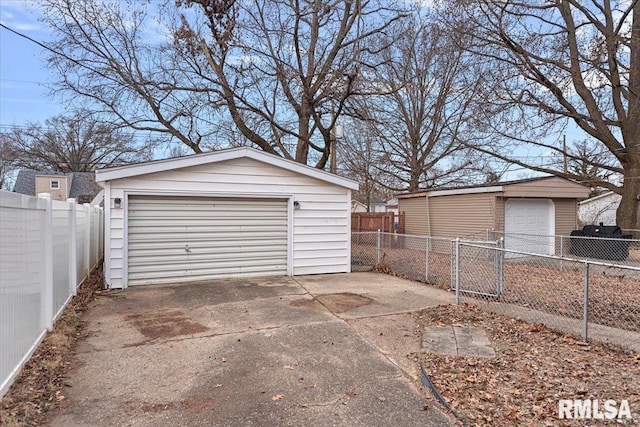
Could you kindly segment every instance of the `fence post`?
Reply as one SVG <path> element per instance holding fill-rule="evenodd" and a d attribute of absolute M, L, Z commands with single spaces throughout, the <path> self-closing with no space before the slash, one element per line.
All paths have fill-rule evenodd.
<path fill-rule="evenodd" d="M 503 299 L 504 291 L 504 261 L 505 253 L 502 249 L 505 247 L 504 242 L 504 237 L 502 237 L 497 240 L 496 247 L 497 247 L 496 262 L 496 285 L 498 297 L 499 299 Z"/>
<path fill-rule="evenodd" d="M 76 211 L 76 200 L 68 197 L 67 202 L 70 208 L 69 215 L 69 255 L 70 253 L 69 262 L 69 291 L 75 296 L 77 293 L 77 234 L 76 226 L 77 228 Z"/>
<path fill-rule="evenodd" d="M 376 256 L 376 263 L 379 264 L 380 264 L 381 260 L 381 232 L 379 228 L 377 231 L 377 242 L 376 249 L 377 247 Z"/>
<path fill-rule="evenodd" d="M 40 193 L 37 197 L 45 200 L 46 204 L 45 213 L 43 221 L 43 235 L 44 257 L 43 263 L 44 269 L 41 315 L 42 315 L 43 327 L 50 331 L 53 329 L 53 238 L 53 216 L 51 195 L 48 193 Z"/>
<path fill-rule="evenodd" d="M 85 234 L 84 248 L 83 248 L 85 255 L 86 259 L 85 263 L 86 273 L 86 277 L 88 277 L 91 271 L 91 217 L 91 213 L 90 204 L 86 203 L 83 206 L 86 212 Z"/>
<path fill-rule="evenodd" d="M 425 282 L 429 284 L 429 257 L 430 241 L 430 237 L 425 237 Z"/>
<path fill-rule="evenodd" d="M 455 241 L 455 296 L 456 304 L 460 304 L 460 238 L 456 238 Z"/>
<path fill-rule="evenodd" d="M 105 211 L 102 207 L 100 210 L 100 227 L 99 231 L 100 235 L 100 260 L 104 260 L 105 238 L 105 221 L 104 214 L 105 216 Z"/>
<path fill-rule="evenodd" d="M 563 271 L 564 271 L 564 236 L 560 235 L 560 254 L 561 258 L 560 263 L 560 270 Z"/>
<path fill-rule="evenodd" d="M 589 263 L 585 260 L 584 275 L 584 292 L 583 290 L 584 295 L 583 308 L 583 341 L 586 342 L 588 341 L 588 307 L 589 285 Z"/>
<path fill-rule="evenodd" d="M 97 264 L 100 258 L 99 255 L 99 249 L 100 245 L 99 238 L 100 229 L 99 212 L 99 206 L 92 206 L 92 214 L 95 219 L 94 223 L 93 236 L 92 234 L 93 249 L 95 254 L 94 263 L 92 266 L 92 268 Z"/>

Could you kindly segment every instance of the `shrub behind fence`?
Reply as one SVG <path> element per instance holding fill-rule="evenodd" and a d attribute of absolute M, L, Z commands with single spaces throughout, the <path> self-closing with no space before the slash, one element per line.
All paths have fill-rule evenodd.
<path fill-rule="evenodd" d="M 0 397 L 5 393 L 22 367 L 76 292 L 77 288 L 102 257 L 103 210 L 99 208 L 76 204 L 72 199 L 66 202 L 52 200 L 46 194 L 39 198 L 4 191 L 0 191 Z"/>

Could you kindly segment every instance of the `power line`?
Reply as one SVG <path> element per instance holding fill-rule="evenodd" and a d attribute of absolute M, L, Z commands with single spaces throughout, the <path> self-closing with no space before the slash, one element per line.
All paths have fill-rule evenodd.
<path fill-rule="evenodd" d="M 39 84 L 37 85 L 46 84 L 43 82 L 38 82 L 34 81 L 22 80 L 10 79 L 0 78 L 0 81 L 7 82 L 27 83 L 32 84 Z"/>
<path fill-rule="evenodd" d="M 11 28 L 0 22 L 0 27 L 5 29 L 35 44 L 56 55 L 64 58 L 83 68 L 95 73 L 104 78 L 112 81 L 120 85 L 120 82 L 113 78 L 105 74 L 98 70 L 94 69 L 67 55 L 66 54 L 54 49 L 47 45 L 29 36 Z"/>

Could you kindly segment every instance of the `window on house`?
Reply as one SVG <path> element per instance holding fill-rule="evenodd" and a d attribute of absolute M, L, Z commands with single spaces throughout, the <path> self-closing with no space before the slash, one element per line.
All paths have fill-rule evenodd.
<path fill-rule="evenodd" d="M 50 181 L 50 189 L 59 189 L 60 187 L 59 181 L 55 180 L 51 180 L 53 181 Z"/>

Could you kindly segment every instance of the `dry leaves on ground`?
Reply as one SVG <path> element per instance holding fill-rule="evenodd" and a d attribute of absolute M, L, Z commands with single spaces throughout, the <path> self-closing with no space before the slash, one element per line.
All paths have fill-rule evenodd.
<path fill-rule="evenodd" d="M 72 365 L 73 351 L 77 341 L 83 334 L 83 324 L 81 320 L 81 316 L 98 291 L 103 287 L 103 279 L 98 266 L 90 277 L 79 288 L 78 293 L 67 306 L 55 325 L 53 331 L 47 334 L 0 403 L 0 425 L 13 427 L 42 425 L 52 409 L 62 404 L 65 400 L 65 378 Z"/>
<path fill-rule="evenodd" d="M 640 355 L 631 351 L 596 343 L 585 344 L 573 337 L 554 332 L 540 324 L 533 324 L 482 311 L 472 306 L 444 305 L 417 313 L 415 317 L 420 325 L 457 324 L 478 326 L 484 328 L 496 352 L 496 358 L 489 359 L 468 357 L 447 356 L 424 351 L 416 354 L 416 361 L 421 361 L 433 384 L 449 403 L 453 410 L 465 418 L 469 426 L 558 425 L 562 426 L 595 424 L 587 420 L 558 420 L 558 399 L 597 399 L 603 402 L 607 399 L 618 400 L 627 399 L 633 414 L 633 420 L 626 420 L 626 425 L 640 425 Z M 594 425 L 621 425 L 613 421 L 599 421 Z M 424 393 L 432 399 L 429 391 L 425 389 Z"/>

